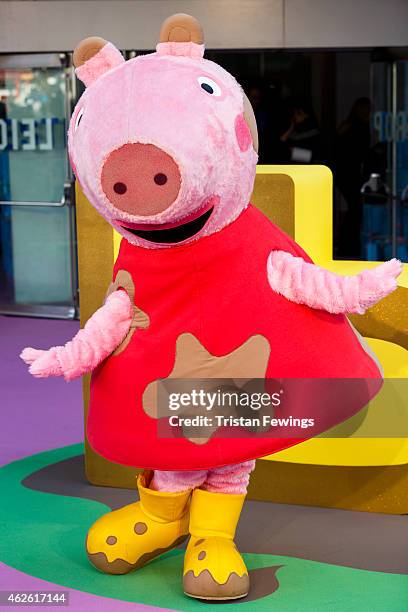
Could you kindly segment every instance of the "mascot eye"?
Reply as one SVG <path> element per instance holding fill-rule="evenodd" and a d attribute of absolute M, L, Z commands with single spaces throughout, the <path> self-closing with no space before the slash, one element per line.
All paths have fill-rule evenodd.
<path fill-rule="evenodd" d="M 207 77 L 201 76 L 203 77 L 198 77 L 198 82 L 203 90 L 207 92 L 209 94 L 217 97 L 221 96 L 222 92 L 218 84 L 216 83 L 211 79 Z"/>
<path fill-rule="evenodd" d="M 83 115 L 83 109 L 81 109 L 78 113 L 76 118 L 74 128 L 74 132 L 76 132 L 78 128 L 78 127 Z"/>

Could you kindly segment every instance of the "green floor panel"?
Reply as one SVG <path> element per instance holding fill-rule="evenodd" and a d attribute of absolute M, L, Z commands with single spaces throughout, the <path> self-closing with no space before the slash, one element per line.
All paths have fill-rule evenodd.
<path fill-rule="evenodd" d="M 39 492 L 22 486 L 21 481 L 30 474 L 48 465 L 82 453 L 82 445 L 75 445 L 32 456 L 0 468 L 0 489 L 2 493 L 2 503 L 0 509 L 0 559 L 5 563 L 23 572 L 59 585 L 111 598 L 186 611 L 202 609 L 205 604 L 185 597 L 182 592 L 181 583 L 183 551 L 178 550 L 170 552 L 133 574 L 122 576 L 106 576 L 90 566 L 85 553 L 84 542 L 88 527 L 109 508 L 99 502 Z M 406 612 L 408 597 L 408 576 L 355 569 L 289 557 L 263 554 L 246 554 L 245 558 L 249 571 L 264 568 L 278 568 L 268 574 L 271 580 L 276 572 L 277 585 L 268 585 L 270 594 L 254 600 L 223 604 L 223 609 L 254 610 L 261 612 L 275 610 L 282 612 L 359 612 L 364 605 L 372 612 Z"/>

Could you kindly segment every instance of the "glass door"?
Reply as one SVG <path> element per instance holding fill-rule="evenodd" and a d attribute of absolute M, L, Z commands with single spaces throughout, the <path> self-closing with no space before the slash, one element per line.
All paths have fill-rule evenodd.
<path fill-rule="evenodd" d="M 396 253 L 404 262 L 408 262 L 408 59 L 395 62 L 394 72 L 395 84 L 395 95 L 396 99 L 395 104 L 396 128 L 395 161 L 395 174 L 394 178 L 395 188 L 399 198 L 398 214 L 396 220 Z"/>
<path fill-rule="evenodd" d="M 367 251 L 371 248 L 373 252 L 366 253 L 366 259 L 388 259 L 396 256 L 404 262 L 408 262 L 408 60 L 403 59 L 395 60 L 373 62 L 371 78 L 373 110 L 373 119 L 372 124 L 374 143 L 372 151 L 371 170 L 380 180 L 371 183 L 381 185 L 380 192 L 365 195 L 365 230 L 371 237 L 365 244 Z"/>
<path fill-rule="evenodd" d="M 74 318 L 77 306 L 77 287 L 75 219 L 73 180 L 67 157 L 66 132 L 72 102 L 75 98 L 75 79 L 66 54 L 38 54 L 0 57 L 0 313 L 65 318 Z"/>

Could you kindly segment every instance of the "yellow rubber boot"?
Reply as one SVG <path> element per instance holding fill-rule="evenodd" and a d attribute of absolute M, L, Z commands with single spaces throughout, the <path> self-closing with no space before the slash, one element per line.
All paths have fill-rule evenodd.
<path fill-rule="evenodd" d="M 190 490 L 178 493 L 157 492 L 148 488 L 149 475 L 145 473 L 139 476 L 137 481 L 140 497 L 140 501 L 111 512 L 103 516 L 94 523 L 88 532 L 86 547 L 89 559 L 94 566 L 105 573 L 114 574 L 125 574 L 141 567 L 157 556 L 175 547 L 185 540 L 188 535 Z"/>
<path fill-rule="evenodd" d="M 249 578 L 247 569 L 241 556 L 233 540 L 236 528 L 246 495 L 240 495 L 209 492 L 196 488 L 193 492 L 190 513 L 190 528 L 191 538 L 186 551 L 184 565 L 183 585 L 185 594 L 191 597 L 209 600 L 222 600 L 235 599 L 245 596 L 249 589 Z"/>

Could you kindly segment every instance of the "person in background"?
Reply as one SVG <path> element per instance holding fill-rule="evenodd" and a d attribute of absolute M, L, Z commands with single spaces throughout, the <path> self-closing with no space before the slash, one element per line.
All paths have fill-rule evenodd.
<path fill-rule="evenodd" d="M 334 164 L 335 184 L 345 202 L 345 209 L 341 215 L 339 234 L 341 256 L 357 259 L 361 259 L 361 243 L 362 209 L 361 187 L 368 177 L 368 168 L 370 157 L 371 135 L 370 128 L 371 102 L 368 97 L 362 97 L 355 100 L 346 119 L 338 127 L 335 147 Z"/>
<path fill-rule="evenodd" d="M 267 135 L 269 128 L 269 119 L 267 111 L 265 107 L 265 96 L 264 87 L 259 84 L 250 84 L 247 90 L 247 96 L 252 106 L 258 126 L 259 150 L 259 163 L 268 163 L 267 156 Z"/>
<path fill-rule="evenodd" d="M 321 155 L 321 135 L 317 119 L 312 106 L 311 102 L 306 99 L 299 98 L 294 100 L 290 106 L 290 126 L 280 137 L 281 142 L 284 146 L 286 150 L 286 158 L 289 163 L 313 163 L 319 160 Z"/>

